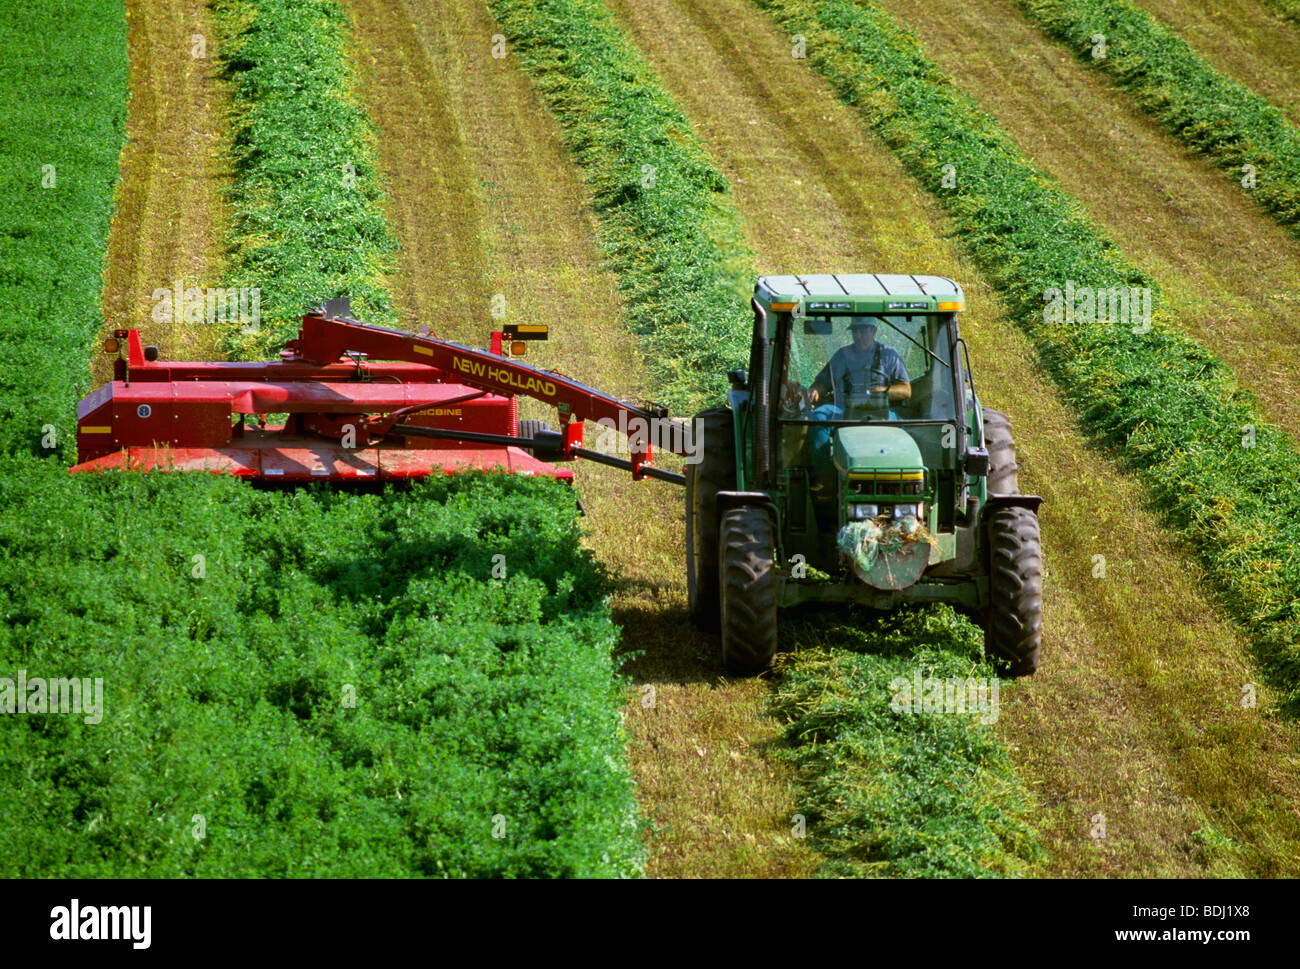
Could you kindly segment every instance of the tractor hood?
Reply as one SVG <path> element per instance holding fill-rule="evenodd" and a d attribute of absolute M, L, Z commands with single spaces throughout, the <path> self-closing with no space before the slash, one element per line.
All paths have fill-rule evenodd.
<path fill-rule="evenodd" d="M 923 469 L 924 465 L 920 451 L 915 441 L 907 431 L 894 426 L 858 426 L 837 428 L 834 434 L 833 461 L 840 474 L 852 476 L 856 473 L 874 473 L 882 470 Z"/>

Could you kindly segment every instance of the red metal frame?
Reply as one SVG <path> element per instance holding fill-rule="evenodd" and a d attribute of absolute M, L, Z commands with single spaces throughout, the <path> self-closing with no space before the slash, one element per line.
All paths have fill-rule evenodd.
<path fill-rule="evenodd" d="M 304 316 L 298 338 L 289 342 L 278 360 L 265 362 L 168 362 L 147 359 L 138 329 L 116 330 L 127 352 L 114 361 L 114 379 L 83 399 L 78 406 L 78 462 L 73 473 L 119 468 L 201 470 L 276 481 L 410 479 L 434 473 L 497 468 L 512 473 L 545 475 L 571 482 L 572 472 L 537 459 L 513 444 L 419 437 L 398 428 L 413 426 L 513 438 L 518 436 L 517 395 L 531 396 L 555 407 L 564 432 L 555 459 L 572 460 L 583 443 L 583 421 L 607 420 L 622 428 L 630 418 L 666 418 L 666 411 L 625 402 L 555 373 L 504 357 L 501 332 L 492 332 L 488 351 L 315 313 Z M 653 463 L 649 442 L 629 442 L 632 477 L 640 480 Z M 267 426 L 263 414 L 288 413 L 284 425 Z M 245 426 L 253 414 L 260 418 L 256 429 Z"/>

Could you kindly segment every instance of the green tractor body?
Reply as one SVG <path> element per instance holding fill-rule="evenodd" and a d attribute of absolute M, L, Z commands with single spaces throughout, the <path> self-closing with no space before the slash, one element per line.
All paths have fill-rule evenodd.
<path fill-rule="evenodd" d="M 985 630 L 987 653 L 1007 675 L 1023 675 L 1036 669 L 1041 631 L 1041 559 L 1036 512 L 1041 499 L 1019 493 L 1011 429 L 1004 415 L 981 407 L 956 318 L 966 307 L 961 287 L 945 277 L 908 275 L 829 274 L 759 277 L 755 289 L 750 368 L 732 373 L 727 406 L 702 413 L 702 461 L 687 468 L 688 583 L 692 614 L 704 627 L 721 627 L 724 662 L 733 673 L 757 672 L 770 665 L 776 649 L 777 609 L 812 600 L 854 602 L 883 611 L 908 602 L 946 602 L 978 620 Z"/>

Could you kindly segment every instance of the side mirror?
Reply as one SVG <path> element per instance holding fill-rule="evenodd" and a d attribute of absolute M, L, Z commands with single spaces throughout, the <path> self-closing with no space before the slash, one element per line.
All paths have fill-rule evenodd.
<path fill-rule="evenodd" d="M 743 390 L 747 385 L 747 372 L 743 369 L 736 369 L 728 372 L 728 378 L 732 389 L 739 390 Z"/>
<path fill-rule="evenodd" d="M 819 318 L 805 317 L 803 330 L 805 334 L 827 336 L 832 334 L 833 330 L 832 324 L 830 319 L 825 317 Z"/>

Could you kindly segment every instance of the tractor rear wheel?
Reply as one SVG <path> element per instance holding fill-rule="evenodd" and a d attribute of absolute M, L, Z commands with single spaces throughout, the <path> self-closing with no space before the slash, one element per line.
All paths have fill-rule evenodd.
<path fill-rule="evenodd" d="M 1036 513 L 1023 507 L 1004 507 L 993 511 L 988 518 L 990 603 L 985 618 L 985 652 L 1002 676 L 1015 677 L 1031 674 L 1037 669 L 1041 642 L 1042 564 L 1039 523 Z"/>
<path fill-rule="evenodd" d="M 1009 419 L 1005 414 L 985 407 L 983 411 L 985 447 L 989 454 L 989 469 L 987 477 L 987 491 L 991 494 L 1019 494 L 1015 448 Z"/>
<path fill-rule="evenodd" d="M 697 415 L 693 429 L 700 434 L 701 462 L 686 466 L 685 504 L 688 600 L 691 617 L 700 628 L 710 631 L 717 628 L 719 619 L 718 517 L 716 496 L 719 491 L 733 490 L 735 486 L 735 461 L 734 428 L 731 411 L 724 407 L 706 410 Z"/>
<path fill-rule="evenodd" d="M 762 507 L 750 505 L 730 508 L 721 517 L 719 535 L 721 564 L 719 584 L 722 656 L 724 666 L 730 674 L 755 675 L 770 667 L 774 661 L 777 644 L 777 575 L 775 565 L 775 534 L 771 515 Z"/>

